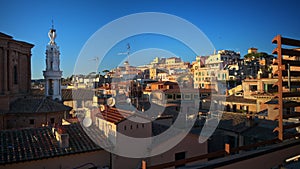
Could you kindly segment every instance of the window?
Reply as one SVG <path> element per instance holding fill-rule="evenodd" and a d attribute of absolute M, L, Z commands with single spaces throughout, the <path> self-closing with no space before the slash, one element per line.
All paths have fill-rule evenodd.
<path fill-rule="evenodd" d="M 18 84 L 18 76 L 17 67 L 18 66 L 14 65 L 14 70 L 13 68 L 14 76 L 14 84 Z"/>
<path fill-rule="evenodd" d="M 126 126 L 124 126 L 124 130 L 128 129 L 126 127 Z"/>
<path fill-rule="evenodd" d="M 250 85 L 250 90 L 253 91 L 257 91 L 257 85 Z"/>
<path fill-rule="evenodd" d="M 48 84 L 49 82 L 49 86 L 48 93 L 49 95 L 53 95 L 53 83 L 52 79 L 49 79 Z"/>
<path fill-rule="evenodd" d="M 170 99 L 174 98 L 173 97 L 172 94 L 168 94 L 167 98 Z"/>
<path fill-rule="evenodd" d="M 199 95 L 195 94 L 194 97 L 195 99 L 199 99 Z"/>
<path fill-rule="evenodd" d="M 78 100 L 77 103 L 77 108 L 82 108 L 82 100 Z"/>
<path fill-rule="evenodd" d="M 185 159 L 186 153 L 184 152 L 178 152 L 180 153 L 176 153 L 175 156 L 175 161 L 177 161 Z M 183 167 L 186 165 L 184 164 L 182 165 L 176 165 L 175 168 L 178 168 Z"/>
<path fill-rule="evenodd" d="M 30 125 L 34 125 L 35 121 L 34 119 L 30 119 L 29 122 Z"/>
<path fill-rule="evenodd" d="M 223 74 L 223 80 L 226 79 L 226 74 Z"/>
<path fill-rule="evenodd" d="M 181 99 L 181 94 L 177 94 L 176 97 L 177 99 Z"/>
<path fill-rule="evenodd" d="M 131 124 L 130 129 L 134 129 L 133 128 Z"/>
<path fill-rule="evenodd" d="M 50 123 L 53 124 L 55 123 L 55 118 L 50 118 Z"/>
<path fill-rule="evenodd" d="M 136 128 L 138 128 L 138 124 L 137 123 Z"/>
<path fill-rule="evenodd" d="M 50 70 L 54 69 L 53 68 L 53 61 L 51 61 L 50 64 Z"/>
<path fill-rule="evenodd" d="M 144 128 L 144 124 L 142 124 L 142 128 Z"/>

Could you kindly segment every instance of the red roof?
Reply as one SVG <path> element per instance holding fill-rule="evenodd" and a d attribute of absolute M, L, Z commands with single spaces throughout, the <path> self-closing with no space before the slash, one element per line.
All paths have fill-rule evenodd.
<path fill-rule="evenodd" d="M 118 108 L 105 108 L 107 109 L 101 112 L 102 113 L 97 113 L 96 116 L 109 122 L 116 124 L 124 120 L 130 116 L 134 114 L 133 113 L 129 111 L 117 109 Z"/>
<path fill-rule="evenodd" d="M 205 93 L 216 93 L 215 89 L 169 89 L 165 90 L 162 92 L 170 94 L 173 93 L 186 93 L 184 92 L 191 93 L 198 93 L 196 92 Z"/>
<path fill-rule="evenodd" d="M 169 85 L 178 85 L 178 83 L 169 81 L 157 81 L 159 82 L 154 82 L 150 84 L 153 85 L 151 84 L 156 84 Z"/>
<path fill-rule="evenodd" d="M 65 132 L 69 134 L 69 148 L 61 148 L 58 143 L 50 127 L 31 128 L 15 130 L 0 130 L 0 136 L 1 140 L 0 149 L 1 154 L 0 159 L 0 165 L 4 165 L 10 163 L 14 163 L 35 160 L 39 160 L 47 158 L 59 157 L 72 154 L 103 150 L 99 145 L 104 145 L 111 146 L 111 144 L 102 133 L 99 129 L 94 126 L 87 128 L 82 128 L 80 124 L 71 124 L 64 127 Z M 92 141 L 91 136 L 94 136 L 93 140 Z M 97 140 L 97 142 L 93 141 Z"/>

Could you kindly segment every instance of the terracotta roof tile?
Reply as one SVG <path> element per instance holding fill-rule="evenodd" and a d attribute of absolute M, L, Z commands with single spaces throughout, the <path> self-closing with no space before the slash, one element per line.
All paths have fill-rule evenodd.
<path fill-rule="evenodd" d="M 98 130 L 91 127 L 83 129 L 79 124 L 72 124 L 74 125 L 65 126 L 66 131 L 69 135 L 69 148 L 60 148 L 52 132 L 50 127 L 33 128 L 29 129 L 13 130 L 4 130 L 0 131 L 0 165 L 4 164 L 20 162 L 24 161 L 37 160 L 45 158 L 49 158 L 77 153 L 80 153 L 92 151 L 101 150 L 102 148 L 93 142 L 86 133 L 91 132 L 94 134 L 88 134 L 95 137 L 100 142 L 106 142 L 105 136 Z M 106 144 L 109 145 L 109 143 Z"/>
<path fill-rule="evenodd" d="M 62 92 L 62 99 L 63 101 L 76 100 L 82 100 L 86 99 L 91 100 L 93 98 L 95 91 L 86 89 L 63 89 Z M 34 96 L 44 96 L 44 90 L 36 89 L 32 89 L 31 94 Z"/>
<path fill-rule="evenodd" d="M 109 122 L 116 124 L 122 121 L 130 116 L 134 115 L 133 114 L 132 112 L 128 111 L 115 108 L 106 108 L 106 110 L 101 112 L 101 113 L 96 114 L 96 116 Z"/>
<path fill-rule="evenodd" d="M 86 89 L 65 89 L 63 90 L 62 91 L 62 98 L 64 101 L 73 100 L 92 100 L 95 93 L 95 91 Z"/>
<path fill-rule="evenodd" d="M 66 106 L 61 103 L 59 103 L 50 99 L 44 98 L 20 98 L 15 101 L 10 105 L 10 109 L 9 113 L 34 113 L 51 112 L 70 111 L 72 108 L 68 106 Z"/>
<path fill-rule="evenodd" d="M 185 92 L 189 93 L 195 93 L 197 92 L 200 93 L 198 92 L 203 93 L 216 93 L 215 89 L 167 89 L 163 91 L 165 92 L 163 93 L 182 93 L 180 92 L 185 93 Z"/>
<path fill-rule="evenodd" d="M 231 95 L 231 96 L 226 97 L 226 102 L 230 102 L 245 103 L 252 104 L 256 104 L 256 99 L 249 99 L 243 98 L 245 97 Z"/>

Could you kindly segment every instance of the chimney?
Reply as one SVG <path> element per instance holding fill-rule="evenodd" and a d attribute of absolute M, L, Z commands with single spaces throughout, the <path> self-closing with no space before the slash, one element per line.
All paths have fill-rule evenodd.
<path fill-rule="evenodd" d="M 231 150 L 230 151 L 231 147 L 230 149 L 230 144 L 226 143 L 225 144 L 225 149 L 226 155 L 229 155 Z"/>
<path fill-rule="evenodd" d="M 60 148 L 68 148 L 69 146 L 69 135 L 66 131 L 66 128 L 62 127 L 64 126 L 60 126 L 56 129 L 58 130 L 53 130 L 55 131 L 55 135 L 56 139 L 59 143 Z"/>
<path fill-rule="evenodd" d="M 251 115 L 247 115 L 247 119 L 245 123 L 246 127 L 250 127 L 254 126 L 255 123 L 252 115 L 250 114 Z"/>

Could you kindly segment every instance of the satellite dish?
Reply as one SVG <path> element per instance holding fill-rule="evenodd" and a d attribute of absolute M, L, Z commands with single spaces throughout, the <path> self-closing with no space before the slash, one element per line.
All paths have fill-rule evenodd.
<path fill-rule="evenodd" d="M 84 117 L 83 123 L 84 127 L 90 127 L 92 124 L 92 119 L 90 117 L 86 117 L 85 119 Z"/>
<path fill-rule="evenodd" d="M 131 99 L 129 98 L 127 98 L 126 101 L 129 105 L 131 103 Z"/>
<path fill-rule="evenodd" d="M 111 98 L 107 99 L 107 105 L 111 107 L 113 107 L 114 106 L 116 101 L 115 100 L 112 96 Z"/>
<path fill-rule="evenodd" d="M 100 112 L 105 111 L 105 106 L 101 104 L 100 107 L 100 111 L 102 111 Z"/>
<path fill-rule="evenodd" d="M 75 113 L 76 117 L 80 119 L 85 117 L 85 113 L 81 111 L 79 111 Z"/>

